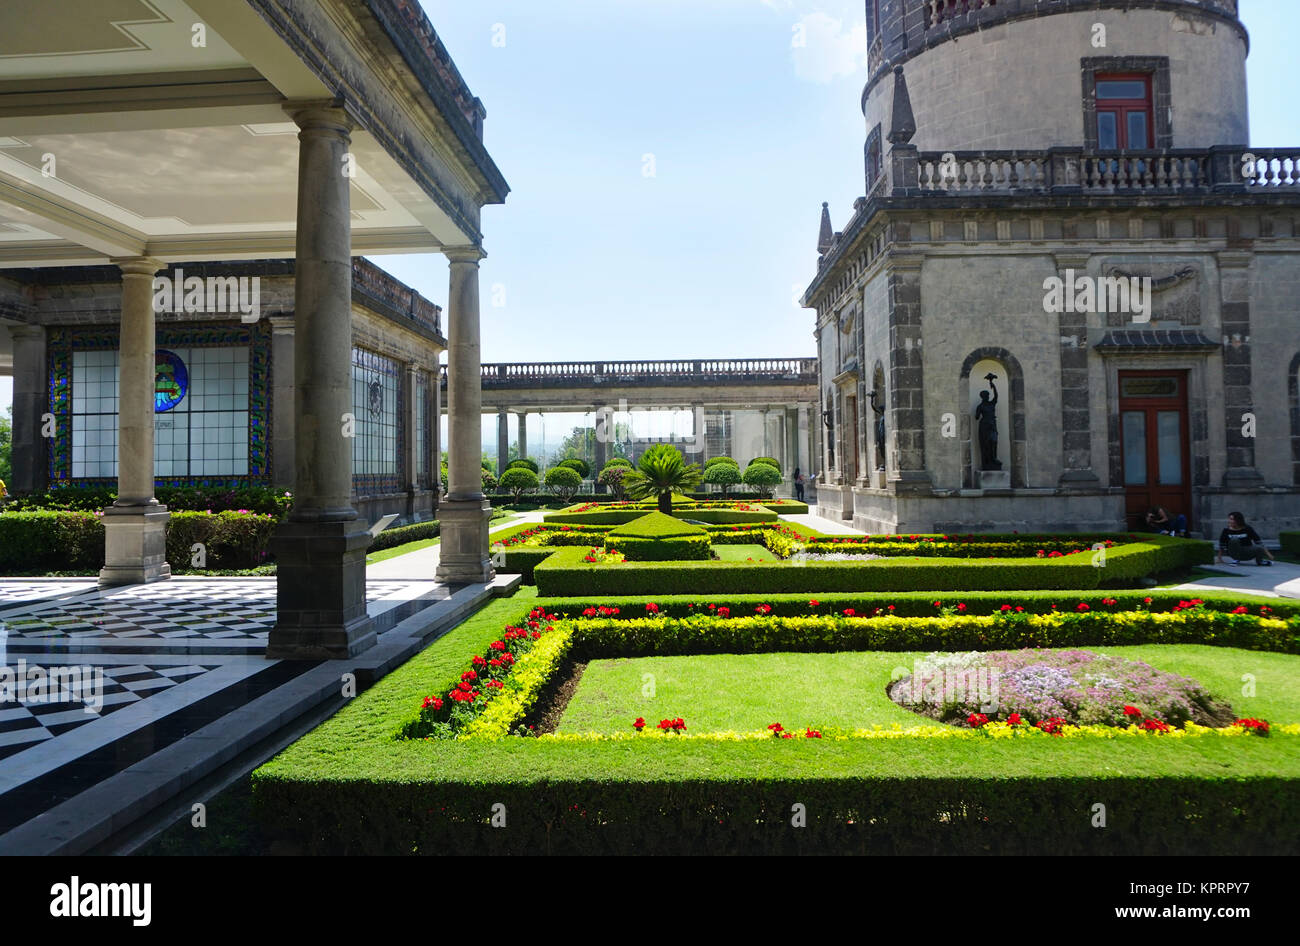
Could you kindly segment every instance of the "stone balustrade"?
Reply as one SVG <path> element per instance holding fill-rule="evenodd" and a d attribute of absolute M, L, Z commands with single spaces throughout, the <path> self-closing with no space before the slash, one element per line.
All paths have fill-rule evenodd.
<path fill-rule="evenodd" d="M 418 292 L 403 284 L 363 257 L 352 257 L 352 288 L 354 293 L 382 306 L 396 316 L 408 319 L 431 330 L 436 334 L 441 334 L 440 326 L 441 308 L 423 297 Z"/>
<path fill-rule="evenodd" d="M 518 388 L 552 385 L 564 386 L 609 383 L 654 385 L 659 384 L 709 382 L 731 383 L 784 381 L 805 384 L 816 382 L 817 363 L 815 358 L 790 358 L 786 359 L 717 359 L 483 364 L 480 369 L 484 389 L 509 387 Z M 446 369 L 443 365 L 442 374 L 445 385 Z"/>
<path fill-rule="evenodd" d="M 1253 149 L 1217 147 L 1208 149 L 1185 149 L 1091 152 L 1070 148 L 1054 148 L 1041 151 L 1000 151 L 916 152 L 915 185 L 902 174 L 894 174 L 892 195 L 940 193 L 970 195 L 991 194 L 1118 193 L 1176 194 L 1198 192 L 1236 192 L 1300 187 L 1300 149 Z"/>

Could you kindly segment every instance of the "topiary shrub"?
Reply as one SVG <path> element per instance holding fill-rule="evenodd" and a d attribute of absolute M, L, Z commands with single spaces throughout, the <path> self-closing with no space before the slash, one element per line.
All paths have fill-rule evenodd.
<path fill-rule="evenodd" d="M 607 461 L 603 469 L 608 469 L 612 467 L 620 467 L 631 468 L 633 463 L 625 457 L 619 456 L 615 456 Z"/>
<path fill-rule="evenodd" d="M 742 474 L 737 465 L 725 463 L 716 463 L 704 471 L 703 483 L 720 486 L 722 495 L 726 496 L 730 487 L 742 482 Z"/>
<path fill-rule="evenodd" d="M 519 502 L 523 493 L 528 490 L 536 489 L 539 484 L 539 478 L 535 471 L 525 466 L 512 466 L 503 473 L 498 483 L 499 488 L 510 492 L 514 502 Z"/>
<path fill-rule="evenodd" d="M 570 468 L 576 471 L 581 479 L 586 479 L 590 472 L 590 466 L 583 460 L 579 458 L 568 458 L 559 462 L 558 466 Z"/>
<path fill-rule="evenodd" d="M 706 471 L 715 465 L 722 464 L 730 465 L 739 469 L 739 463 L 729 456 L 716 456 L 706 461 L 703 467 Z"/>
<path fill-rule="evenodd" d="M 756 457 L 751 460 L 749 465 L 752 466 L 755 464 L 762 463 L 769 465 L 776 469 L 779 472 L 783 472 L 779 461 L 771 457 Z"/>
<path fill-rule="evenodd" d="M 566 499 L 572 496 L 581 486 L 581 476 L 575 469 L 569 466 L 559 465 L 548 470 L 545 476 L 545 485 L 559 494 Z"/>
<path fill-rule="evenodd" d="M 535 474 L 539 474 L 539 467 L 536 461 L 529 458 L 516 458 L 507 464 L 507 469 L 519 467 L 527 468 Z"/>
<path fill-rule="evenodd" d="M 756 460 L 747 468 L 742 476 L 742 480 L 745 484 L 758 488 L 764 497 L 770 496 L 774 487 L 782 482 L 783 477 L 777 467 Z"/>

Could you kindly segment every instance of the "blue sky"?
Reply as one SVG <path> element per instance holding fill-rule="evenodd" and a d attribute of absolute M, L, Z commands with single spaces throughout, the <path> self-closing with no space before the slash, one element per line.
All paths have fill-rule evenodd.
<path fill-rule="evenodd" d="M 829 201 L 835 226 L 842 227 L 863 187 L 861 93 L 865 72 L 863 0 L 423 0 L 424 7 L 469 85 L 488 107 L 485 141 L 513 189 L 505 205 L 484 210 L 483 355 L 485 361 L 812 355 L 812 316 L 792 302 L 814 273 L 819 204 Z M 1293 53 L 1300 36 L 1292 0 L 1241 0 L 1253 47 L 1248 60 L 1252 145 L 1300 145 L 1300 124 L 1294 117 Z M 441 256 L 378 257 L 376 261 L 438 303 L 445 302 L 447 267 Z M 807 46 L 792 49 L 795 24 L 803 24 Z M 0 379 L 0 408 L 10 400 L 9 379 Z"/>

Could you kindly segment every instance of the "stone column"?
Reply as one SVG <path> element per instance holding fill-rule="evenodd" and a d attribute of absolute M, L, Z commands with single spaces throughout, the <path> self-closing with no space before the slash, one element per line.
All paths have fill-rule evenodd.
<path fill-rule="evenodd" d="M 448 341 L 449 490 L 446 501 L 440 506 L 441 538 L 440 559 L 435 577 L 448 583 L 473 583 L 491 581 L 495 574 L 489 558 L 488 523 L 491 508 L 482 491 L 480 470 L 481 392 L 481 361 L 479 316 L 478 261 L 485 255 L 478 247 L 456 247 L 443 250 L 450 262 L 450 279 L 448 303 Z"/>
<path fill-rule="evenodd" d="M 404 381 L 407 394 L 403 421 L 406 431 L 404 465 L 407 497 L 406 510 L 408 521 L 412 521 L 417 509 L 417 495 L 420 489 L 418 478 L 419 458 L 419 449 L 417 425 L 418 418 L 417 399 L 420 395 L 419 384 L 419 366 L 413 363 L 405 364 L 405 374 Z"/>
<path fill-rule="evenodd" d="M 46 332 L 42 325 L 15 325 L 10 328 L 13 343 L 12 476 L 8 486 L 12 493 L 44 492 L 48 482 L 48 439 L 42 435 L 42 415 L 50 411 L 50 399 L 47 374 Z"/>
<path fill-rule="evenodd" d="M 1248 415 L 1253 416 L 1253 379 L 1251 345 L 1250 293 L 1250 265 L 1253 255 L 1250 251 L 1224 251 L 1217 254 L 1220 277 L 1223 348 L 1223 371 L 1224 411 L 1227 459 L 1223 480 L 1224 487 L 1252 489 L 1264 486 L 1264 479 L 1256 466 L 1254 438 L 1246 435 Z"/>
<path fill-rule="evenodd" d="M 351 370 L 352 353 L 350 211 L 349 179 L 342 172 L 344 156 L 349 151 L 351 123 L 343 108 L 313 104 L 290 112 L 300 128 L 296 231 L 294 373 L 295 490 L 293 508 L 272 542 L 277 560 L 277 622 L 268 635 L 267 658 L 329 659 L 350 657 L 375 644 L 376 636 L 366 605 L 365 554 L 372 537 L 352 505 L 352 453 L 355 424 Z"/>
<path fill-rule="evenodd" d="M 507 410 L 503 407 L 498 410 L 497 421 L 497 455 L 498 477 L 503 474 L 509 461 L 509 416 Z"/>
<path fill-rule="evenodd" d="M 888 276 L 890 351 L 887 379 L 887 427 L 895 441 L 886 450 L 895 458 L 887 475 L 887 485 L 897 492 L 929 492 L 933 485 L 926 467 L 924 393 L 922 347 L 922 314 L 920 293 L 922 257 L 895 254 Z"/>
<path fill-rule="evenodd" d="M 797 411 L 797 454 L 800 468 L 805 476 L 811 476 L 813 471 L 809 470 L 810 456 L 810 429 L 809 406 L 805 404 L 799 404 Z"/>
<path fill-rule="evenodd" d="M 1060 342 L 1061 402 L 1061 443 L 1062 471 L 1058 482 L 1061 489 L 1092 489 L 1100 486 L 1100 480 L 1092 468 L 1091 445 L 1091 412 L 1088 355 L 1088 313 L 1062 311 L 1058 316 Z M 1089 254 L 1056 254 L 1055 259 L 1060 278 L 1065 280 L 1068 269 L 1080 273 L 1086 272 Z M 1012 383 L 1007 379 L 1007 394 Z"/>
<path fill-rule="evenodd" d="M 292 316 L 274 316 L 269 319 L 271 325 L 272 403 L 272 485 L 290 491 L 294 486 L 295 467 L 294 378 L 294 321 Z"/>
<path fill-rule="evenodd" d="M 519 452 L 520 458 L 528 458 L 527 430 L 527 411 L 519 411 L 517 415 Z"/>
<path fill-rule="evenodd" d="M 440 365 L 435 362 L 430 377 L 430 451 L 431 455 L 430 482 L 433 493 L 432 500 L 432 507 L 436 511 L 439 505 L 441 494 L 441 388 Z"/>
<path fill-rule="evenodd" d="M 118 498 L 104 513 L 106 563 L 99 576 L 99 585 L 107 586 L 150 582 L 170 578 L 170 568 L 166 560 L 166 525 L 169 512 L 154 498 L 155 316 L 153 305 L 153 278 L 163 264 L 154 258 L 115 259 L 124 274 L 120 328 L 118 442 Z"/>

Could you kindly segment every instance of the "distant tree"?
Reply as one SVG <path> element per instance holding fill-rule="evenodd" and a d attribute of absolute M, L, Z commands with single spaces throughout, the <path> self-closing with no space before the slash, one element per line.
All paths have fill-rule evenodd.
<path fill-rule="evenodd" d="M 711 466 L 704 471 L 703 482 L 721 486 L 722 494 L 726 496 L 730 487 L 742 482 L 742 474 L 737 465 L 725 463 L 719 463 Z"/>
<path fill-rule="evenodd" d="M 526 490 L 535 489 L 539 484 L 537 473 L 523 466 L 514 466 L 507 469 L 499 480 L 499 487 L 512 493 L 514 502 L 520 502 L 522 495 Z"/>
<path fill-rule="evenodd" d="M 764 462 L 753 462 L 746 468 L 741 480 L 747 485 L 756 486 L 764 497 L 770 497 L 774 487 L 782 482 L 783 476 L 776 467 Z"/>
<path fill-rule="evenodd" d="M 0 480 L 8 485 L 12 478 L 12 405 L 6 409 L 6 416 L 0 417 Z"/>
<path fill-rule="evenodd" d="M 599 475 L 597 483 L 609 487 L 616 500 L 623 500 L 625 493 L 623 480 L 632 471 L 630 465 L 612 464 L 606 465 Z"/>
<path fill-rule="evenodd" d="M 653 445 L 640 457 L 637 467 L 623 477 L 623 483 L 629 496 L 633 499 L 646 499 L 656 496 L 659 512 L 672 515 L 672 497 L 674 493 L 683 495 L 696 488 L 701 481 L 702 473 L 697 464 L 687 464 L 681 451 L 669 443 Z"/>
<path fill-rule="evenodd" d="M 552 489 L 567 501 L 581 487 L 581 478 L 575 469 L 563 466 L 556 466 L 548 470 L 545 476 L 545 483 L 548 488 Z"/>

